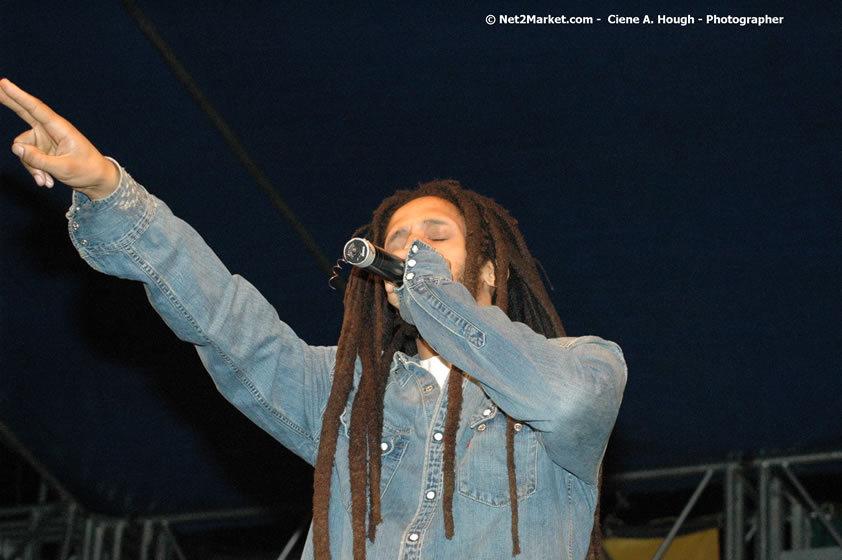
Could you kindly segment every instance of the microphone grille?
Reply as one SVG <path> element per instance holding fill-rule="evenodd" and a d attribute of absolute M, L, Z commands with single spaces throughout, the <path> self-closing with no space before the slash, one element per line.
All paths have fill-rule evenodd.
<path fill-rule="evenodd" d="M 353 238 L 346 243 L 343 251 L 345 260 L 350 264 L 358 266 L 371 263 L 366 263 L 372 252 L 367 241 L 361 238 Z"/>

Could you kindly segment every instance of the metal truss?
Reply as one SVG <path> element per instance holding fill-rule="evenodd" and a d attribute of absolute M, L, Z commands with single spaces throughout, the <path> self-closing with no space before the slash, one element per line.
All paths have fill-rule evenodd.
<path fill-rule="evenodd" d="M 842 537 L 831 522 L 831 516 L 821 508 L 802 483 L 795 471 L 823 467 L 825 472 L 842 472 L 842 450 L 823 453 L 761 458 L 749 461 L 736 461 L 671 468 L 644 470 L 618 474 L 610 477 L 610 483 L 619 489 L 643 481 L 655 482 L 673 479 L 683 479 L 702 476 L 692 494 L 679 514 L 653 559 L 660 560 L 667 551 L 702 494 L 714 479 L 721 484 L 724 524 L 723 556 L 725 560 L 780 560 L 812 558 L 825 560 L 842 559 Z M 837 546 L 832 548 L 810 549 L 814 524 L 811 520 L 817 520 Z"/>
<path fill-rule="evenodd" d="M 265 521 L 283 513 L 288 518 L 294 516 L 302 518 L 301 523 L 289 539 L 278 560 L 286 560 L 305 533 L 310 516 L 294 507 L 227 509 L 168 515 L 120 517 L 99 514 L 89 510 L 78 500 L 24 447 L 4 424 L 0 421 L 0 444 L 15 453 L 33 474 L 34 484 L 29 504 L 0 507 L 0 560 L 187 560 L 173 528 L 228 521 Z"/>
<path fill-rule="evenodd" d="M 0 558 L 4 560 L 39 560 L 47 558 L 61 560 L 187 560 L 172 527 L 181 524 L 228 520 L 265 519 L 277 512 L 262 508 L 247 508 L 139 518 L 116 518 L 86 512 L 75 502 L 45 501 L 37 504 L 0 509 Z M 280 558 L 285 558 L 304 534 L 304 527 L 300 527 L 289 539 Z"/>
<path fill-rule="evenodd" d="M 830 452 L 755 459 L 621 473 L 608 478 L 607 483 L 624 492 L 636 485 L 700 477 L 695 489 L 676 519 L 654 558 L 662 559 L 705 490 L 712 486 L 720 486 L 722 498 L 723 555 L 725 560 L 823 560 L 842 559 L 842 537 L 833 525 L 829 514 L 823 510 L 799 478 L 812 473 L 842 473 L 842 450 Z M 0 560 L 38 560 L 47 558 L 61 560 L 187 560 L 173 528 L 183 524 L 231 520 L 264 520 L 279 512 L 274 508 L 248 508 L 168 515 L 119 518 L 90 512 L 61 485 L 14 437 L 0 422 L 0 441 L 12 448 L 38 475 L 40 482 L 30 504 L 0 507 Z M 296 511 L 303 521 L 290 538 L 278 560 L 285 560 L 306 532 L 309 516 Z M 837 547 L 820 549 L 810 548 L 817 521 Z"/>

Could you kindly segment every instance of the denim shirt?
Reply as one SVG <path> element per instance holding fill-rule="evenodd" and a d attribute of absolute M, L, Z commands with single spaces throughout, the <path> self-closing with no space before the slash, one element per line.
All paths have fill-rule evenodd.
<path fill-rule="evenodd" d="M 403 285 L 398 291 L 402 314 L 442 356 L 468 374 L 463 381 L 463 407 L 456 439 L 454 513 L 455 536 L 445 539 L 441 498 L 443 486 L 443 440 L 447 393 L 413 355 L 394 354 L 384 400 L 381 489 L 383 522 L 377 527 L 375 543 L 366 541 L 368 559 L 510 558 L 512 553 L 510 497 L 506 464 L 505 413 L 518 420 L 514 439 L 521 559 L 545 560 L 553 558 L 582 559 L 586 555 L 597 496 L 597 472 L 621 402 L 627 372 L 619 346 L 596 337 L 547 339 L 522 324 L 511 321 L 498 307 L 479 307 L 465 287 L 452 280 L 445 260 L 431 248 L 416 240 L 411 247 Z M 143 282 L 150 302 L 178 337 L 193 344 L 220 392 L 249 418 L 309 464 L 315 465 L 323 414 L 331 387 L 336 348 L 311 346 L 302 341 L 249 282 L 229 272 L 198 234 L 122 170 L 119 188 L 108 197 L 94 202 L 75 192 L 68 216 L 71 240 L 84 260 L 100 272 Z M 350 406 L 343 412 L 331 486 L 330 525 L 332 559 L 353 558 L 347 447 Z M 302 558 L 313 558 L 311 534 Z"/>

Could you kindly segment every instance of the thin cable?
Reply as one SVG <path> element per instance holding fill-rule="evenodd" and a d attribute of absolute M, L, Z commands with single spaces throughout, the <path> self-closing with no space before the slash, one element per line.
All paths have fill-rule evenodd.
<path fill-rule="evenodd" d="M 237 135 L 199 87 L 196 82 L 165 41 L 158 33 L 153 24 L 133 0 L 121 0 L 130 16 L 164 60 L 184 87 L 197 103 L 202 111 L 221 135 L 230 149 L 293 230 L 324 272 L 332 276 L 334 267 L 314 238 L 280 194 L 254 159 L 245 148 Z M 342 277 L 334 279 L 331 285 L 343 293 L 346 285 Z"/>

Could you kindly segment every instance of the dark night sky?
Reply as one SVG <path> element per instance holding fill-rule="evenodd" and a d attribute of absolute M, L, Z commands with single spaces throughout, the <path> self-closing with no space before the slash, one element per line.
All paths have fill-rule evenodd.
<path fill-rule="evenodd" d="M 633 8 L 579 3 L 550 7 L 548 13 L 600 17 L 592 26 L 486 25 L 486 14 L 521 14 L 525 6 L 453 7 L 444 3 L 366 11 L 351 7 L 282 6 L 277 3 L 140 2 L 140 6 L 330 258 L 386 195 L 424 180 L 451 177 L 509 207 L 556 289 L 551 294 L 570 335 L 595 334 L 620 342 L 629 363 L 629 383 L 612 444 L 612 471 L 759 455 L 840 448 L 842 431 L 839 426 L 840 260 L 840 11 L 839 3 L 811 1 L 793 6 L 777 1 L 676 10 L 660 2 Z M 0 158 L 2 366 L 0 376 L 0 419 L 50 469 L 95 507 L 112 512 L 167 511 L 285 499 L 307 501 L 309 489 L 288 489 L 288 477 L 308 477 L 307 469 L 220 399 L 192 350 L 176 340 L 147 306 L 140 286 L 100 276 L 77 258 L 66 236 L 67 189 L 36 190 L 11 153 Z M 317 345 L 335 343 L 342 311 L 340 299 L 316 265 L 119 3 L 95 8 L 54 1 L 0 4 L 0 73 L 48 102 L 198 230 L 232 270 L 250 278 L 305 340 Z M 608 25 L 607 15 L 682 14 L 784 15 L 781 25 Z M 0 113 L 0 137 L 8 142 L 25 128 L 13 113 Z"/>

